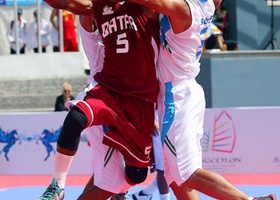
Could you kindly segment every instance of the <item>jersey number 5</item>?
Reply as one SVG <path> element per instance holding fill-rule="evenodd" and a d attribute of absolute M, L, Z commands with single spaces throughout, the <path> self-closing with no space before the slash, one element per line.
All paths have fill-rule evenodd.
<path fill-rule="evenodd" d="M 129 42 L 128 42 L 126 33 L 123 33 L 117 36 L 117 45 L 120 46 L 120 47 L 116 49 L 116 53 L 127 53 L 129 50 Z"/>
<path fill-rule="evenodd" d="M 149 157 L 152 147 L 151 146 L 147 146 L 146 148 L 145 146 L 145 156 L 146 154 L 148 158 Z"/>

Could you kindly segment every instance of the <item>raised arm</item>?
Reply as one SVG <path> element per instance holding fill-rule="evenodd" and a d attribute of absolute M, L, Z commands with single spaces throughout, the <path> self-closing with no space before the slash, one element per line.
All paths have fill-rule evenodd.
<path fill-rule="evenodd" d="M 173 31 L 176 33 L 179 33 L 187 29 L 188 29 L 191 24 L 192 21 L 190 9 L 188 5 L 185 0 L 128 0 L 128 1 L 140 4 L 150 9 L 154 10 L 167 16 L 168 16 L 171 22 Z"/>
<path fill-rule="evenodd" d="M 47 3 L 52 7 L 58 9 L 64 9 L 69 11 L 75 14 L 80 15 L 88 15 L 92 14 L 93 6 L 93 4 L 91 0 L 43 0 Z"/>
<path fill-rule="evenodd" d="M 179 33 L 184 31 L 188 29 L 192 23 L 192 17 L 190 9 L 188 4 L 187 1 L 183 0 L 128 0 L 128 1 L 140 4 L 150 9 L 152 9 L 169 17 L 169 18 L 171 22 L 172 28 L 175 33 Z M 214 3 L 216 8 L 221 4 L 222 0 L 213 0 Z"/>

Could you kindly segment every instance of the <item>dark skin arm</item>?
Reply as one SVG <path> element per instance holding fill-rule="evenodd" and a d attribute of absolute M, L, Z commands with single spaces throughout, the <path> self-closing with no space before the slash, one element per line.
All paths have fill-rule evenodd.
<path fill-rule="evenodd" d="M 93 4 L 91 0 L 43 0 L 47 3 L 52 7 L 58 9 L 64 9 L 69 11 L 75 14 L 80 15 L 91 15 L 93 12 Z"/>
<path fill-rule="evenodd" d="M 188 3 L 185 2 L 187 1 L 181 0 L 128 0 L 128 1 L 140 4 L 155 11 L 163 14 L 169 17 L 174 33 L 180 33 L 186 30 L 191 26 L 192 22 L 192 17 L 190 9 Z M 222 1 L 223 0 L 213 0 L 214 3 L 217 9 L 218 5 L 219 6 Z"/>
<path fill-rule="evenodd" d="M 96 30 L 96 26 L 93 25 L 95 24 L 93 18 L 90 16 L 80 16 L 79 18 L 81 26 L 87 31 L 90 32 L 94 32 Z"/>
<path fill-rule="evenodd" d="M 175 33 L 179 33 L 182 32 L 190 27 L 191 23 L 192 23 L 191 14 L 188 4 L 183 0 L 172 0 L 174 1 L 166 0 L 128 0 L 131 2 L 138 3 L 159 13 L 169 16 L 169 18 L 171 22 L 172 28 Z"/>

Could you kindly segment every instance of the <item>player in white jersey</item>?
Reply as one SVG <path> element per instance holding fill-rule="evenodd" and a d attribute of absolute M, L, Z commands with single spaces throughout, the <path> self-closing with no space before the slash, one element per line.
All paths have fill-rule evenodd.
<path fill-rule="evenodd" d="M 174 1 L 164 0 L 159 1 L 145 0 L 129 0 L 133 2 L 139 3 L 160 13 L 161 35 L 162 45 L 158 60 L 158 67 L 157 71 L 160 83 L 160 92 L 158 100 L 158 107 L 160 127 L 162 136 L 163 150 L 165 161 L 165 172 L 166 180 L 173 190 L 177 198 L 185 200 L 190 199 L 195 200 L 200 198 L 194 190 L 199 191 L 216 199 L 227 200 L 250 200 L 254 199 L 263 200 L 276 200 L 275 196 L 271 195 L 263 197 L 253 198 L 249 196 L 231 184 L 219 174 L 208 170 L 202 169 L 202 151 L 200 142 L 203 132 L 203 124 L 205 108 L 205 101 L 204 92 L 201 86 L 197 83 L 195 79 L 199 72 L 200 68 L 200 62 L 199 62 L 204 44 L 204 35 L 211 22 L 216 7 L 220 6 L 221 0 L 178 0 Z M 186 191 L 188 187 L 190 189 L 186 197 Z"/>

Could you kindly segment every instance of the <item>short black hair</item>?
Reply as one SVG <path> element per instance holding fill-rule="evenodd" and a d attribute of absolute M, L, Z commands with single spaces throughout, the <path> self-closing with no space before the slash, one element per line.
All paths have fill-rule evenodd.
<path fill-rule="evenodd" d="M 17 10 L 17 14 L 22 14 L 23 12 L 21 8 L 18 8 Z"/>

